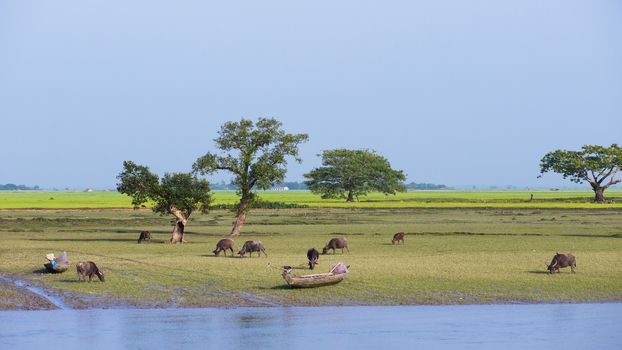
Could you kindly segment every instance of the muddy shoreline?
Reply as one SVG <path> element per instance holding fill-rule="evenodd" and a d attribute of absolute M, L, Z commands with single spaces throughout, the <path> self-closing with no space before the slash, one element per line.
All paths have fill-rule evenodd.
<path fill-rule="evenodd" d="M 0 278 L 0 295 L 2 296 L 0 299 L 0 310 L 51 310 L 59 308 L 46 298 L 38 294 L 28 290 L 26 286 L 21 286 L 17 284 L 9 278 Z"/>
<path fill-rule="evenodd" d="M 15 310 L 30 310 L 81 309 L 108 308 L 129 308 L 139 306 L 124 303 L 121 301 L 108 298 L 90 296 L 58 291 L 54 289 L 43 287 L 29 280 L 10 275 L 0 274 L 0 307 L 0 311 Z"/>
<path fill-rule="evenodd" d="M 485 303 L 448 303 L 416 304 L 392 304 L 359 302 L 353 301 L 347 304 L 328 304 L 324 305 L 302 304 L 295 303 L 289 304 L 276 303 L 249 293 L 242 292 L 234 297 L 235 302 L 226 304 L 218 303 L 185 304 L 164 299 L 161 303 L 152 303 L 133 300 L 124 300 L 111 297 L 93 296 L 59 291 L 49 288 L 42 287 L 33 282 L 10 275 L 0 274 L 0 311 L 65 310 L 108 309 L 183 309 L 206 308 L 220 308 L 225 309 L 251 307 L 314 307 L 383 306 L 427 306 L 474 305 L 553 304 L 578 304 L 591 303 L 595 304 L 610 303 L 620 303 L 622 300 L 617 299 L 605 300 L 582 300 L 553 302 L 544 301 L 501 299 Z"/>
<path fill-rule="evenodd" d="M 249 293 L 243 292 L 235 296 L 237 301 L 231 304 L 213 303 L 187 304 L 173 300 L 164 300 L 160 303 L 141 302 L 136 300 L 125 300 L 118 298 L 102 296 L 95 296 L 59 291 L 51 288 L 45 287 L 21 277 L 17 277 L 12 275 L 0 274 L 0 311 L 21 310 L 53 310 L 58 309 L 73 310 L 96 309 L 154 309 L 169 308 L 206 308 L 266 307 L 295 306 L 299 305 L 283 305 Z"/>

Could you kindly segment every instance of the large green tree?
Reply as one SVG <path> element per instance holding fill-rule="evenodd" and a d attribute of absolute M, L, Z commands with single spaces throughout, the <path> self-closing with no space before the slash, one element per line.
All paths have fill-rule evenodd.
<path fill-rule="evenodd" d="M 402 170 L 393 170 L 388 160 L 374 152 L 363 150 L 334 149 L 322 152 L 322 166 L 313 170 L 304 176 L 309 179 L 305 183 L 313 193 L 322 194 L 322 198 L 345 198 L 349 202 L 353 202 L 357 198 L 371 191 L 381 192 L 387 194 L 406 191 L 406 187 L 403 183 L 406 178 Z"/>
<path fill-rule="evenodd" d="M 561 174 L 564 179 L 568 179 L 576 183 L 586 182 L 589 183 L 595 193 L 595 202 L 600 203 L 604 202 L 604 191 L 608 188 L 618 183 L 622 182 L 621 178 L 615 179 L 616 175 L 622 167 L 622 150 L 617 144 L 613 144 L 609 147 L 595 145 L 584 145 L 580 151 L 562 150 L 557 150 L 546 154 L 541 160 L 540 165 L 541 173 L 540 177 L 545 173 L 551 171 Z"/>
<path fill-rule="evenodd" d="M 236 213 L 236 221 L 230 234 L 234 236 L 239 235 L 249 210 L 258 197 L 253 191 L 254 188 L 266 189 L 283 180 L 285 176 L 288 156 L 293 157 L 298 163 L 302 162 L 297 153 L 299 144 L 308 140 L 308 136 L 304 134 L 289 134 L 282 130 L 282 123 L 273 118 L 260 118 L 255 124 L 252 120 L 242 119 L 238 122 L 228 122 L 221 126 L 218 137 L 214 140 L 223 155 L 208 153 L 198 159 L 193 166 L 194 171 L 204 175 L 212 174 L 217 171 L 227 171 L 234 175 L 233 181 L 237 188 L 237 193 L 240 199 L 235 209 Z"/>
<path fill-rule="evenodd" d="M 150 172 L 148 167 L 138 165 L 131 161 L 124 161 L 123 166 L 124 170 L 117 176 L 118 180 L 117 190 L 131 197 L 133 206 L 137 208 L 148 202 L 153 202 L 152 210 L 163 215 L 170 214 L 175 217 L 175 222 L 170 243 L 185 243 L 184 235 L 187 222 L 191 214 L 197 210 L 203 213 L 207 213 L 211 200 L 210 190 L 208 182 L 191 173 L 183 173 L 165 174 L 160 180 L 157 175 Z"/>

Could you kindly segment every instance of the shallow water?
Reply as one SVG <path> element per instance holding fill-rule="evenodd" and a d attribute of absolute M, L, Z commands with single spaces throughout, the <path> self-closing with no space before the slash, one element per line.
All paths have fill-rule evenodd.
<path fill-rule="evenodd" d="M 16 311 L 0 312 L 0 349 L 95 349 L 208 348 L 271 348 L 316 349 L 320 347 L 353 348 L 490 349 L 622 349 L 622 304 L 549 304 L 545 305 L 489 305 L 445 306 L 274 308 L 195 309 L 163 309 Z"/>

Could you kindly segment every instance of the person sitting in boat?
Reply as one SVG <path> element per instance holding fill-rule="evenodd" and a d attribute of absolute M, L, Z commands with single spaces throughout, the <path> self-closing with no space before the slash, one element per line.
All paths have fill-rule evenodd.
<path fill-rule="evenodd" d="M 50 253 L 46 255 L 46 259 L 51 262 L 50 263 L 52 267 L 52 268 L 56 268 L 57 264 L 56 258 L 54 254 L 52 253 Z"/>

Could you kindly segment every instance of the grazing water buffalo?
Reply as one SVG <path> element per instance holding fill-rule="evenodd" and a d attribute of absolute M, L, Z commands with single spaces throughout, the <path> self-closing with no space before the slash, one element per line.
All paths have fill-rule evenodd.
<path fill-rule="evenodd" d="M 398 245 L 401 240 L 402 244 L 404 243 L 404 236 L 405 236 L 404 232 L 399 232 L 394 235 L 392 240 L 392 244 L 394 244 L 397 242 Z"/>
<path fill-rule="evenodd" d="M 151 235 L 150 231 L 141 231 L 140 234 L 139 238 L 137 243 L 141 243 L 141 241 L 150 241 L 151 237 Z"/>
<path fill-rule="evenodd" d="M 556 272 L 560 273 L 559 268 L 564 268 L 570 266 L 572 273 L 576 273 L 576 261 L 575 257 L 571 254 L 563 254 L 557 253 L 552 259 L 551 264 L 546 264 L 548 270 L 551 275 Z"/>
<path fill-rule="evenodd" d="M 252 257 L 252 252 L 258 252 L 259 257 L 260 256 L 262 251 L 264 253 L 267 258 L 267 253 L 266 253 L 264 248 L 262 242 L 258 240 L 254 240 L 256 241 L 246 241 L 243 246 L 241 250 L 237 253 L 242 257 L 243 257 L 245 253 L 249 253 L 249 256 Z"/>
<path fill-rule="evenodd" d="M 227 249 L 231 250 L 231 251 L 232 256 L 234 252 L 233 248 L 234 246 L 234 242 L 232 239 L 227 238 L 223 239 L 222 239 L 217 243 L 216 248 L 213 252 L 215 256 L 219 256 L 220 251 L 224 252 L 225 257 L 226 255 L 226 251 Z"/>
<path fill-rule="evenodd" d="M 317 261 L 319 258 L 319 252 L 314 248 L 312 248 L 307 251 L 307 257 L 309 261 L 309 265 L 310 269 L 314 269 L 314 267 L 317 263 Z"/>
<path fill-rule="evenodd" d="M 97 276 L 101 282 L 105 282 L 104 273 L 96 265 L 93 261 L 86 262 L 79 262 L 76 266 L 79 280 L 86 280 L 87 275 L 90 283 L 93 274 Z"/>
<path fill-rule="evenodd" d="M 332 238 L 328 243 L 323 249 L 322 255 L 323 254 L 327 254 L 328 250 L 331 249 L 333 250 L 333 254 L 335 254 L 335 249 L 341 249 L 342 255 L 344 247 L 349 252 L 348 244 L 346 238 Z"/>

